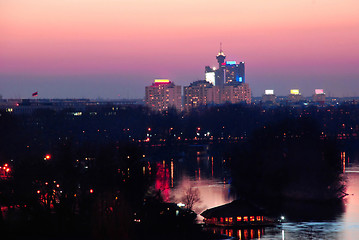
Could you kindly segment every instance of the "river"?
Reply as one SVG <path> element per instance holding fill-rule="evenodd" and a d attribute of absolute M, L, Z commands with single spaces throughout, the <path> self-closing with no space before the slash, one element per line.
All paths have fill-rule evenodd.
<path fill-rule="evenodd" d="M 235 198 L 231 193 L 230 182 L 230 175 L 227 166 L 226 160 L 219 154 L 214 154 L 210 152 L 208 146 L 192 146 L 187 149 L 178 157 L 164 157 L 156 159 L 157 164 L 157 168 L 155 188 L 161 190 L 165 201 L 181 202 L 186 191 L 188 188 L 198 189 L 200 201 L 195 203 L 193 209 L 198 215 L 199 223 L 203 220 L 200 215 L 204 210 L 230 202 Z M 303 221 L 287 221 L 275 227 L 260 229 L 234 229 L 210 228 L 207 230 L 239 239 L 343 239 L 350 240 L 359 239 L 359 164 L 349 164 L 344 158 L 344 163 L 347 165 L 345 169 L 346 183 L 348 195 L 345 197 L 343 209 L 337 215 L 326 218 L 324 215 L 319 221 L 317 217 Z"/>

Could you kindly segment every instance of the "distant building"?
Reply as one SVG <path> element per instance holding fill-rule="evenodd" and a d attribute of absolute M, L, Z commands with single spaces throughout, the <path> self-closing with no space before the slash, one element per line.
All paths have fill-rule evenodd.
<path fill-rule="evenodd" d="M 172 107 L 179 111 L 183 110 L 182 109 L 182 91 L 181 86 L 177 86 L 168 79 L 156 79 L 151 86 L 146 86 L 145 91 L 145 101 L 147 106 L 156 111 L 163 111 L 167 110 Z"/>
<path fill-rule="evenodd" d="M 217 61 L 219 65 L 217 70 L 215 72 L 215 86 L 222 87 L 223 87 L 225 79 L 225 65 L 224 61 L 226 57 L 223 51 L 222 52 L 222 47 L 220 47 L 220 50 L 216 57 Z"/>
<path fill-rule="evenodd" d="M 208 66 L 205 67 L 206 80 L 211 83 L 216 87 L 218 87 L 220 103 L 224 103 L 226 102 L 233 103 L 237 103 L 242 102 L 251 103 L 251 91 L 249 85 L 245 83 L 245 62 L 225 61 L 226 57 L 222 49 L 222 46 L 220 46 L 220 50 L 216 57 L 218 64 L 218 69 L 212 68 Z M 214 84 L 213 81 L 213 73 L 214 75 Z"/>
<path fill-rule="evenodd" d="M 313 102 L 319 103 L 320 104 L 324 104 L 326 100 L 326 96 L 323 89 L 315 89 L 315 94 L 313 96 Z"/>
<path fill-rule="evenodd" d="M 216 69 L 214 68 L 212 68 L 208 66 L 206 66 L 205 69 L 205 79 L 208 83 L 209 81 L 214 87 L 216 84 Z"/>
<path fill-rule="evenodd" d="M 234 104 L 239 103 L 245 103 L 250 104 L 251 102 L 251 91 L 248 84 L 244 83 L 234 83 L 230 84 L 226 84 L 221 91 L 221 97 L 222 103 L 230 103 Z"/>
<path fill-rule="evenodd" d="M 224 80 L 225 78 L 225 83 L 231 83 L 235 82 L 240 83 L 245 83 L 245 63 L 243 62 L 238 63 L 235 61 L 226 61 L 225 66 L 225 73 Z"/>
<path fill-rule="evenodd" d="M 266 104 L 275 104 L 276 102 L 276 95 L 274 94 L 274 90 L 265 90 L 265 92 L 263 96 L 262 97 L 262 102 Z"/>
<path fill-rule="evenodd" d="M 95 113 L 101 109 L 107 108 L 111 106 L 115 107 L 110 111 L 118 110 L 119 107 L 126 107 L 143 105 L 143 99 L 125 99 L 105 100 L 97 99 L 99 100 L 81 99 L 4 99 L 0 101 L 0 110 L 4 110 L 10 113 L 23 115 L 30 114 L 34 112 L 39 110 L 43 110 L 62 111 L 66 109 L 70 112 L 77 113 L 81 114 L 81 112 L 86 111 L 91 111 Z"/>
<path fill-rule="evenodd" d="M 221 46 L 219 52 L 216 57 L 218 64 L 218 69 L 216 70 L 206 66 L 206 81 L 207 79 L 207 73 L 213 72 L 214 70 L 215 74 L 215 84 L 213 85 L 221 87 L 225 85 L 227 83 L 234 83 L 232 82 L 241 83 L 245 83 L 245 63 L 243 62 L 229 61 L 225 61 L 226 57 L 226 56 L 223 51 Z"/>
<path fill-rule="evenodd" d="M 215 104 L 219 104 L 220 102 L 220 96 L 219 87 L 217 86 L 213 86 L 213 84 L 207 81 L 203 80 L 199 80 L 192 83 L 188 86 L 184 88 L 184 109 L 187 111 L 191 109 L 202 105 Z"/>
<path fill-rule="evenodd" d="M 288 101 L 293 103 L 298 102 L 302 100 L 302 96 L 300 92 L 299 93 L 299 89 L 292 89 L 291 88 L 290 93 L 287 98 Z"/>

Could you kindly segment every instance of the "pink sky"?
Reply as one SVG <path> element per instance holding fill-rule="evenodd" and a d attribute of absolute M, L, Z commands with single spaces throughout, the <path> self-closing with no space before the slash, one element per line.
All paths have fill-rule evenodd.
<path fill-rule="evenodd" d="M 219 43 L 223 41 L 223 48 L 228 60 L 246 61 L 246 79 L 255 95 L 260 96 L 265 89 L 274 89 L 277 95 L 286 95 L 290 88 L 300 88 L 303 95 L 308 96 L 314 92 L 314 88 L 324 88 L 327 93 L 339 96 L 358 96 L 359 82 L 359 2 L 355 0 L 230 0 L 223 1 L 205 0 L 170 0 L 30 0 L 0 0 L 0 94 L 4 97 L 29 97 L 34 88 L 40 92 L 40 97 L 94 97 L 113 98 L 120 94 L 124 97 L 144 97 L 144 86 L 149 85 L 155 77 L 169 78 L 179 85 L 187 85 L 192 81 L 204 78 L 204 65 L 215 66 Z"/>

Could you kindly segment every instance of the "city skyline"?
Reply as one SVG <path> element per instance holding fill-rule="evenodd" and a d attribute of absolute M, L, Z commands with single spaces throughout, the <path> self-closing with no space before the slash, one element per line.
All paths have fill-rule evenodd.
<path fill-rule="evenodd" d="M 277 95 L 288 95 L 290 89 L 300 89 L 303 96 L 311 96 L 316 88 L 324 89 L 328 96 L 358 96 L 359 82 L 359 70 L 357 66 L 359 59 L 358 32 L 359 20 L 356 16 L 359 4 L 352 0 L 337 1 L 331 0 L 323 1 L 317 0 L 293 1 L 287 2 L 276 0 L 270 2 L 260 1 L 226 1 L 227 8 L 218 8 L 216 1 L 175 1 L 167 2 L 159 0 L 151 1 L 110 1 L 102 2 L 98 0 L 59 1 L 43 1 L 5 0 L 0 3 L 0 32 L 2 36 L 0 40 L 0 94 L 5 98 L 29 98 L 33 92 L 38 91 L 40 98 L 144 98 L 144 87 L 157 78 L 167 78 L 179 85 L 185 86 L 194 81 L 205 79 L 204 65 L 217 66 L 216 55 L 219 49 L 219 43 L 223 41 L 223 49 L 229 61 L 239 59 L 246 61 L 246 80 L 250 85 L 254 96 L 261 96 L 265 89 L 274 89 Z"/>

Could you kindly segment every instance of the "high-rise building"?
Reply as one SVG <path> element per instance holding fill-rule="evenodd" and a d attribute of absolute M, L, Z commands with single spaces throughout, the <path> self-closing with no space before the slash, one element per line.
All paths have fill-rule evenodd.
<path fill-rule="evenodd" d="M 179 111 L 183 110 L 182 109 L 182 90 L 181 86 L 177 86 L 168 79 L 155 79 L 153 84 L 150 86 L 146 86 L 145 91 L 145 97 L 146 105 L 153 110 L 158 111 L 163 111 L 167 110 L 172 107 Z"/>
<path fill-rule="evenodd" d="M 233 83 L 229 84 L 226 84 L 221 91 L 221 99 L 223 103 L 227 103 L 226 102 L 234 104 L 237 103 L 246 102 L 244 103 L 250 104 L 251 102 L 251 91 L 248 84 L 246 83 Z"/>
<path fill-rule="evenodd" d="M 218 64 L 218 69 L 216 70 L 211 69 L 210 67 L 206 66 L 206 79 L 207 77 L 207 73 L 212 72 L 210 71 L 215 71 L 215 86 L 223 87 L 225 83 L 231 83 L 235 82 L 240 83 L 245 83 L 245 63 L 243 62 L 229 61 L 225 61 L 226 57 L 222 49 L 222 45 L 220 45 L 220 50 L 216 57 Z"/>
<path fill-rule="evenodd" d="M 205 80 L 215 86 L 216 84 L 216 75 L 215 77 L 216 73 L 216 68 L 212 68 L 208 66 L 206 66 L 205 69 Z"/>
<path fill-rule="evenodd" d="M 248 84 L 245 83 L 245 62 L 225 61 L 226 57 L 222 49 L 222 45 L 220 45 L 220 50 L 216 57 L 217 61 L 219 65 L 217 70 L 215 70 L 215 86 L 219 86 L 220 99 L 221 103 L 225 102 L 236 103 L 242 102 L 251 103 L 251 91 Z M 207 66 L 206 69 L 206 74 L 211 71 L 211 68 Z"/>
<path fill-rule="evenodd" d="M 238 63 L 235 61 L 226 61 L 225 66 L 225 83 L 233 83 L 231 82 L 245 83 L 245 63 L 243 62 Z"/>
<path fill-rule="evenodd" d="M 207 81 L 203 80 L 199 80 L 192 83 L 188 86 L 184 88 L 184 109 L 187 111 L 193 108 L 200 106 L 212 104 L 219 104 L 220 102 L 220 98 L 219 87 L 217 86 L 213 86 L 213 84 Z"/>
<path fill-rule="evenodd" d="M 224 61 L 226 57 L 222 49 L 222 44 L 220 44 L 220 50 L 216 57 L 217 61 L 219 65 L 217 70 L 215 72 L 215 86 L 222 87 L 223 87 L 225 79 L 225 63 Z"/>

